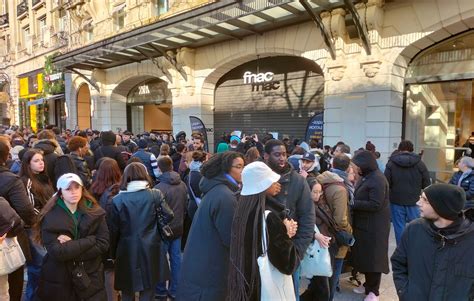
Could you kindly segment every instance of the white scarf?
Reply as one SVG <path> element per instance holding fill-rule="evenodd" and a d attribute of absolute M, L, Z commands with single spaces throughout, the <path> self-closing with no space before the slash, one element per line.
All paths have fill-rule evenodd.
<path fill-rule="evenodd" d="M 122 190 L 121 189 L 119 193 L 125 193 L 134 192 L 138 191 L 143 190 L 149 187 L 149 185 L 148 181 L 132 181 L 127 184 L 127 189 L 126 191 Z"/>

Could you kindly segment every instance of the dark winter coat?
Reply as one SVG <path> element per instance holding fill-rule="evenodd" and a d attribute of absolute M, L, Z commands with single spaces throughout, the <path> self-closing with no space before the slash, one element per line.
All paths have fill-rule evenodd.
<path fill-rule="evenodd" d="M 90 186 L 92 177 L 90 169 L 85 159 L 74 153 L 70 153 L 70 155 L 69 155 L 72 159 L 77 171 L 77 174 L 81 179 L 86 187 L 87 188 Z"/>
<path fill-rule="evenodd" d="M 315 219 L 315 215 L 314 204 L 311 198 L 310 190 L 305 178 L 300 175 L 288 165 L 288 171 L 281 175 L 279 182 L 281 185 L 281 191 L 275 198 L 289 210 L 289 217 L 295 220 L 298 224 L 298 229 L 296 235 L 292 238 L 297 249 L 299 258 L 303 259 L 306 251 L 313 238 Z"/>
<path fill-rule="evenodd" d="M 387 165 L 384 173 L 389 184 L 390 192 L 390 202 L 398 205 L 415 206 L 421 193 L 421 190 L 430 185 L 431 182 L 427 168 L 419 155 L 409 152 L 398 152 L 391 156 Z"/>
<path fill-rule="evenodd" d="M 39 149 L 43 151 L 44 162 L 46 167 L 46 170 L 51 181 L 51 183 L 56 183 L 56 178 L 54 172 L 55 170 L 56 160 L 59 155 L 56 151 L 57 148 L 60 148 L 58 143 L 56 141 L 48 140 L 39 140 L 34 146 L 35 149 Z"/>
<path fill-rule="evenodd" d="M 42 266 L 37 293 L 39 299 L 45 301 L 79 301 L 80 299 L 76 294 L 73 287 L 72 271 L 74 262 L 78 263 L 83 262 L 85 270 L 91 281 L 88 292 L 91 297 L 85 300 L 106 300 L 102 260 L 102 256 L 107 252 L 109 245 L 109 235 L 105 219 L 105 213 L 100 207 L 95 215 L 78 211 L 78 223 L 77 228 L 69 210 L 58 202 L 45 216 L 41 224 L 41 232 L 43 243 L 47 251 Z M 59 235 L 66 235 L 74 239 L 62 244 L 57 239 Z"/>
<path fill-rule="evenodd" d="M 474 203 L 474 171 L 471 172 L 471 173 L 462 180 L 460 187 L 463 188 L 466 193 L 466 200 L 471 202 L 468 203 Z M 460 171 L 455 173 L 449 182 L 449 184 L 458 185 L 459 180 L 463 173 Z"/>
<path fill-rule="evenodd" d="M 191 170 L 185 178 L 184 181 L 187 186 L 188 191 L 189 201 L 187 207 L 187 213 L 191 220 L 193 219 L 198 207 L 195 197 L 200 198 L 202 193 L 199 187 L 199 184 L 202 178 L 200 171 L 196 170 Z"/>
<path fill-rule="evenodd" d="M 159 184 L 156 185 L 155 188 L 160 190 L 163 194 L 166 201 L 169 206 L 173 211 L 174 217 L 170 224 L 170 226 L 173 232 L 173 239 L 180 238 L 183 234 L 183 226 L 186 209 L 187 200 L 188 198 L 186 185 L 182 182 L 180 177 L 177 172 L 172 171 L 170 172 L 166 172 L 158 177 Z"/>
<path fill-rule="evenodd" d="M 97 148 L 97 149 L 94 153 L 95 161 L 97 162 L 100 158 L 104 157 L 108 157 L 116 160 L 121 170 L 124 170 L 126 163 L 124 160 L 120 150 L 117 146 L 111 145 L 107 145 Z"/>
<path fill-rule="evenodd" d="M 5 198 L 20 217 L 25 225 L 30 226 L 35 223 L 36 217 L 32 203 L 30 202 L 24 185 L 20 178 L 4 166 L 0 166 L 0 196 Z M 31 260 L 31 255 L 29 246 L 28 237 L 26 232 L 24 229 L 18 233 L 17 239 L 27 260 Z"/>
<path fill-rule="evenodd" d="M 362 272 L 389 273 L 388 258 L 388 244 L 390 225 L 389 190 L 387 180 L 378 168 L 375 158 L 370 152 L 365 151 L 355 156 L 353 161 L 361 170 L 363 177 L 357 185 L 355 189 L 354 204 L 352 208 L 353 216 L 353 234 L 356 242 L 352 248 L 352 265 L 357 271 Z"/>
<path fill-rule="evenodd" d="M 144 189 L 134 192 L 121 192 L 113 198 L 111 211 L 109 216 L 111 244 L 110 248 L 112 258 L 115 258 L 115 289 L 130 292 L 137 292 L 152 288 L 154 288 L 158 281 L 166 281 L 169 273 L 169 267 L 165 256 L 165 252 L 162 248 L 162 244 L 159 232 L 155 208 L 165 199 L 159 190 Z"/>
<path fill-rule="evenodd" d="M 181 270 L 177 296 L 177 300 L 188 301 L 200 300 L 205 301 L 220 301 L 225 300 L 227 293 L 227 283 L 229 259 L 229 249 L 231 237 L 231 229 L 237 195 L 238 187 L 227 179 L 224 174 L 211 179 L 203 177 L 200 184 L 201 191 L 205 194 L 195 215 L 185 248 Z"/>
<path fill-rule="evenodd" d="M 421 218 L 411 222 L 405 229 L 400 243 L 391 258 L 394 281 L 400 301 L 437 301 L 474 300 L 474 261 L 472 255 L 474 243 L 474 208 L 466 212 L 467 219 L 461 219 L 445 229 L 438 229 L 428 220 Z"/>

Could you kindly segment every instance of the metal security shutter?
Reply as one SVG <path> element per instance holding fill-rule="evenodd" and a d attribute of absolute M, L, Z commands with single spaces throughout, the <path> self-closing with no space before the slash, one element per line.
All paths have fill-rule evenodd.
<path fill-rule="evenodd" d="M 248 135 L 255 133 L 261 135 L 268 132 L 278 132 L 280 139 L 286 136 L 292 138 L 304 138 L 307 123 L 314 114 L 323 111 L 323 99 L 324 79 L 318 69 L 306 70 L 316 64 L 305 59 L 294 57 L 274 57 L 260 62 L 255 72 L 274 72 L 273 82 L 278 88 L 274 90 L 263 91 L 250 84 L 245 84 L 242 77 L 246 70 L 255 70 L 252 66 L 244 66 L 230 72 L 231 75 L 223 77 L 217 87 L 215 93 L 214 125 L 215 141 L 225 133 L 229 133 L 235 130 L 239 130 Z"/>

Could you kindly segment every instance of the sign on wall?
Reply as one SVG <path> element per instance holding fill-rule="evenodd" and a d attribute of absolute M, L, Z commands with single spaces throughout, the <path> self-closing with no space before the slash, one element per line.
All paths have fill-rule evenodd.
<path fill-rule="evenodd" d="M 252 84 L 252 92 L 257 91 L 265 91 L 276 90 L 280 88 L 280 81 L 274 81 L 274 72 L 257 73 L 253 73 L 249 71 L 246 71 L 243 76 L 244 84 Z"/>

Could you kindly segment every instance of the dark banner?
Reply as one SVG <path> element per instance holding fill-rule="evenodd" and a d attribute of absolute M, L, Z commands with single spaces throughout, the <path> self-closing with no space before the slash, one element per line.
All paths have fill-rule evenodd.
<path fill-rule="evenodd" d="M 317 114 L 312 117 L 308 123 L 306 130 L 306 132 L 305 141 L 308 142 L 312 139 L 317 139 L 321 145 L 323 143 L 323 139 L 324 119 L 324 115 L 322 111 L 321 113 Z"/>
<path fill-rule="evenodd" d="M 194 116 L 190 116 L 191 129 L 193 134 L 195 133 L 199 133 L 203 137 L 205 141 L 204 150 L 207 152 L 209 152 L 208 143 L 207 132 L 206 128 L 204 124 L 200 118 Z"/>

